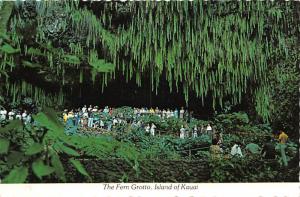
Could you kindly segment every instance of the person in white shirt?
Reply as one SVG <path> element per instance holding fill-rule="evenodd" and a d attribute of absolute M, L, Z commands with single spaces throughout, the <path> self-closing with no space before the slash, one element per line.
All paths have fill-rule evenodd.
<path fill-rule="evenodd" d="M 118 120 L 114 117 L 113 118 L 113 126 L 116 126 L 118 124 Z"/>
<path fill-rule="evenodd" d="M 167 118 L 170 118 L 172 115 L 172 113 L 169 108 L 167 111 Z"/>
<path fill-rule="evenodd" d="M 19 120 L 23 119 L 22 118 L 22 116 L 20 112 L 18 111 L 16 115 L 16 119 Z"/>
<path fill-rule="evenodd" d="M 30 114 L 29 113 L 26 117 L 25 123 L 26 125 L 31 123 L 31 119 L 32 119 Z"/>
<path fill-rule="evenodd" d="M 150 125 L 148 123 L 145 128 L 145 130 L 148 134 L 150 131 Z"/>
<path fill-rule="evenodd" d="M 92 113 L 93 111 L 94 113 L 98 111 L 98 107 L 96 106 L 92 109 Z"/>
<path fill-rule="evenodd" d="M 8 113 L 8 119 L 10 120 L 14 120 L 15 112 L 16 111 L 12 110 Z"/>
<path fill-rule="evenodd" d="M 167 111 L 164 109 L 163 108 L 162 114 L 162 118 L 166 118 L 167 114 Z"/>
<path fill-rule="evenodd" d="M 193 132 L 193 137 L 196 138 L 198 137 L 198 132 L 197 134 L 198 130 L 198 129 L 196 125 L 195 126 Z"/>
<path fill-rule="evenodd" d="M 239 143 L 235 143 L 231 149 L 231 155 L 234 156 L 243 157 L 243 156 Z"/>
<path fill-rule="evenodd" d="M 7 113 L 6 109 L 4 109 L 0 111 L 0 118 L 1 120 L 5 120 L 6 118 Z"/>
<path fill-rule="evenodd" d="M 83 108 L 82 107 L 82 112 L 85 113 L 87 112 L 87 108 L 85 104 Z"/>
<path fill-rule="evenodd" d="M 208 124 L 206 129 L 206 133 L 209 137 L 211 141 L 213 137 L 212 134 L 213 136 L 212 129 L 212 128 L 210 124 Z"/>
<path fill-rule="evenodd" d="M 88 112 L 91 112 L 93 108 L 91 104 L 88 109 Z"/>
<path fill-rule="evenodd" d="M 22 114 L 22 119 L 25 123 L 27 116 L 27 111 L 25 110 Z"/>
<path fill-rule="evenodd" d="M 184 117 L 184 113 L 185 111 L 183 107 L 182 107 L 180 111 L 180 118 L 183 119 Z"/>
<path fill-rule="evenodd" d="M 151 135 L 154 136 L 155 135 L 155 131 L 156 127 L 154 123 L 152 123 L 150 131 Z"/>
<path fill-rule="evenodd" d="M 180 131 L 180 138 L 183 139 L 185 138 L 185 129 L 182 124 Z"/>

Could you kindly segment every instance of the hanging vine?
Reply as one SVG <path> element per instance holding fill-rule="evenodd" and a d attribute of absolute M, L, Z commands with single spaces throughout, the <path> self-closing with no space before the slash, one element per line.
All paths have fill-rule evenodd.
<path fill-rule="evenodd" d="M 295 9 L 290 1 L 283 4 L 270 2 L 228 2 L 224 3 L 200 1 L 154 2 L 113 2 L 109 3 L 97 2 L 101 7 L 98 14 L 91 10 L 87 4 L 83 4 L 78 1 L 41 1 L 34 4 L 36 15 L 34 24 L 35 28 L 34 43 L 22 43 L 26 36 L 18 33 L 20 29 L 26 28 L 26 19 L 19 11 L 11 17 L 9 36 L 12 42 L 1 43 L 1 54 L 3 58 L 0 65 L 0 75 L 9 69 L 11 73 L 16 66 L 14 58 L 17 53 L 24 54 L 27 59 L 21 61 L 23 66 L 33 69 L 38 69 L 54 74 L 61 82 L 61 86 L 68 85 L 67 76 L 71 73 L 79 73 L 72 80 L 82 84 L 84 80 L 96 82 L 97 75 L 99 86 L 103 90 L 110 80 L 114 80 L 116 72 L 121 72 L 128 81 L 134 79 L 139 86 L 143 83 L 149 83 L 144 79 L 150 79 L 151 89 L 157 93 L 163 75 L 169 83 L 170 91 L 178 91 L 182 88 L 187 104 L 191 92 L 194 92 L 204 105 L 205 98 L 212 97 L 213 107 L 222 106 L 225 101 L 229 99 L 232 104 L 238 104 L 246 94 L 253 95 L 257 113 L 267 121 L 270 113 L 268 80 L 267 71 L 274 62 L 270 58 L 271 51 L 278 50 L 287 57 L 288 53 L 284 36 L 295 29 L 299 32 L 299 27 L 292 27 L 294 20 L 290 17 Z M 127 21 L 119 22 L 115 18 L 116 13 L 125 13 L 130 13 L 130 17 Z M 65 39 L 67 35 L 71 35 L 72 40 Z M 18 3 L 18 9 L 22 9 L 22 3 Z"/>

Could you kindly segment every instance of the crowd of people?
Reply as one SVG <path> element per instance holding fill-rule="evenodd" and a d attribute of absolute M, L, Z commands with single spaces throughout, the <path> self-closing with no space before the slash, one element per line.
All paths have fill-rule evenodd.
<path fill-rule="evenodd" d="M 90 105 L 88 108 L 86 105 L 75 110 L 64 110 L 62 118 L 65 124 L 69 124 L 76 126 L 80 129 L 86 130 L 93 129 L 102 129 L 108 131 L 112 131 L 116 126 L 125 125 L 142 129 L 147 133 L 155 137 L 157 126 L 153 123 L 144 123 L 140 117 L 147 115 L 155 115 L 162 119 L 174 118 L 183 119 L 187 121 L 191 118 L 191 113 L 184 109 L 184 108 L 172 110 L 168 109 L 161 110 L 157 108 L 133 108 L 133 112 L 129 119 L 124 114 L 119 112 L 113 108 L 107 106 L 103 109 Z M 190 137 L 195 138 L 203 134 L 209 136 L 212 144 L 210 147 L 210 151 L 213 157 L 218 158 L 224 153 L 223 134 L 217 131 L 216 128 L 209 124 L 205 125 L 196 125 L 192 128 L 189 128 L 187 124 L 181 126 L 178 132 L 178 137 L 182 139 L 188 138 Z M 12 109 L 8 111 L 3 108 L 0 111 L 0 122 L 4 120 L 21 120 L 25 125 L 33 122 L 32 115 L 26 110 L 22 110 Z M 275 150 L 274 139 L 268 137 L 267 141 L 262 148 L 261 152 L 264 157 L 268 159 L 275 159 Z M 288 137 L 286 133 L 280 130 L 277 140 L 279 142 L 281 154 L 283 158 L 284 165 L 287 165 L 285 153 L 285 147 Z M 244 157 L 242 149 L 242 145 L 240 142 L 236 142 L 231 148 L 230 153 L 231 156 Z M 247 147 L 245 147 L 245 152 L 247 152 Z"/>
<path fill-rule="evenodd" d="M 33 123 L 32 122 L 32 114 L 30 113 L 26 110 L 14 109 L 10 109 L 12 110 L 8 111 L 4 108 L 3 107 L 0 111 L 0 121 L 9 120 L 9 121 L 14 120 L 20 120 L 25 124 Z"/>
<path fill-rule="evenodd" d="M 129 125 L 135 127 L 143 128 L 146 133 L 149 133 L 154 136 L 156 133 L 157 126 L 153 123 L 145 123 L 139 118 L 145 115 L 155 115 L 162 119 L 174 118 L 183 119 L 187 121 L 192 117 L 192 113 L 187 111 L 183 107 L 179 110 L 175 109 L 175 110 L 166 109 L 161 110 L 157 108 L 133 108 L 132 116 L 128 119 L 123 113 L 117 113 L 115 109 L 107 106 L 103 109 L 101 109 L 97 106 L 92 106 L 91 104 L 88 108 L 86 105 L 81 108 L 69 110 L 65 109 L 63 113 L 63 118 L 64 122 L 78 127 L 83 130 L 96 129 L 104 129 L 110 131 L 114 128 L 119 125 Z M 206 125 L 196 126 L 193 128 L 189 128 L 187 124 L 181 126 L 178 136 L 182 139 L 189 137 L 196 137 L 200 134 L 206 133 L 212 136 L 213 134 L 213 129 L 210 124 Z"/>

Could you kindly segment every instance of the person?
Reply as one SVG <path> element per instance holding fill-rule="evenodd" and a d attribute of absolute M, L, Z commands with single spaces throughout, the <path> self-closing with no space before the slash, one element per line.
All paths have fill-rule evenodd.
<path fill-rule="evenodd" d="M 174 117 L 177 118 L 178 118 L 178 111 L 177 107 L 174 111 Z"/>
<path fill-rule="evenodd" d="M 238 142 L 236 142 L 231 149 L 231 155 L 234 156 L 243 157 L 243 155 L 240 147 L 240 143 Z"/>
<path fill-rule="evenodd" d="M 27 115 L 27 111 L 25 110 L 22 114 L 22 119 L 25 123 Z"/>
<path fill-rule="evenodd" d="M 83 113 L 87 112 L 87 108 L 85 104 L 83 108 L 82 109 L 82 110 Z"/>
<path fill-rule="evenodd" d="M 217 139 L 213 139 L 212 141 L 212 145 L 210 147 L 210 152 L 212 159 L 218 159 L 220 158 L 223 151 L 222 150 L 218 144 L 216 143 L 218 142 Z"/>
<path fill-rule="evenodd" d="M 101 118 L 100 123 L 100 128 L 103 129 L 105 125 L 104 124 L 103 120 Z"/>
<path fill-rule="evenodd" d="M 155 109 L 155 114 L 158 115 L 159 115 L 160 112 L 157 106 Z"/>
<path fill-rule="evenodd" d="M 108 106 L 105 106 L 104 111 L 103 109 L 103 113 L 108 114 L 109 112 L 109 110 Z"/>
<path fill-rule="evenodd" d="M 208 124 L 206 129 L 206 133 L 209 137 L 209 138 L 211 141 L 213 137 L 212 134 L 213 136 L 212 129 L 212 128 L 210 124 Z"/>
<path fill-rule="evenodd" d="M 93 116 L 93 128 L 98 128 L 100 123 L 100 118 L 98 113 L 94 113 Z"/>
<path fill-rule="evenodd" d="M 94 106 L 93 110 L 92 108 L 92 113 L 96 113 L 98 111 L 98 107 L 96 106 Z"/>
<path fill-rule="evenodd" d="M 78 111 L 76 111 L 75 114 L 75 126 L 78 126 L 80 123 L 80 116 Z"/>
<path fill-rule="evenodd" d="M 88 127 L 91 128 L 93 127 L 93 114 L 95 113 L 89 112 L 88 121 Z"/>
<path fill-rule="evenodd" d="M 74 126 L 75 125 L 74 116 L 73 110 L 72 110 L 70 111 L 69 111 L 67 119 L 67 125 L 72 126 Z"/>
<path fill-rule="evenodd" d="M 81 119 L 81 125 L 83 128 L 87 128 L 88 122 L 88 118 L 85 116 L 83 116 Z M 85 111 L 84 115 L 85 113 L 86 113 Z"/>
<path fill-rule="evenodd" d="M 17 121 L 18 120 L 22 120 L 22 116 L 20 112 L 21 111 L 17 111 L 16 116 Z"/>
<path fill-rule="evenodd" d="M 180 111 L 180 118 L 183 119 L 184 117 L 184 115 L 185 111 L 183 107 L 182 107 Z"/>
<path fill-rule="evenodd" d="M 154 114 L 155 112 L 153 108 L 151 107 L 149 111 L 150 114 Z"/>
<path fill-rule="evenodd" d="M 198 129 L 196 124 L 193 131 L 193 137 L 196 138 L 198 137 Z"/>
<path fill-rule="evenodd" d="M 6 109 L 3 108 L 0 112 L 0 118 L 1 120 L 5 120 L 6 118 L 7 113 Z"/>
<path fill-rule="evenodd" d="M 86 110 L 84 111 L 83 112 L 83 116 L 82 114 L 83 118 L 88 119 L 89 115 L 88 111 Z"/>
<path fill-rule="evenodd" d="M 14 120 L 15 112 L 15 110 L 11 110 L 8 114 L 8 119 L 10 120 Z"/>
<path fill-rule="evenodd" d="M 266 140 L 268 141 L 263 145 L 261 153 L 262 155 L 265 159 L 275 159 L 276 155 L 275 146 L 272 140 L 271 136 L 267 136 Z"/>
<path fill-rule="evenodd" d="M 115 126 L 119 123 L 118 122 L 117 118 L 113 117 L 113 126 Z"/>
<path fill-rule="evenodd" d="M 26 125 L 30 124 L 32 120 L 32 118 L 30 114 L 29 113 L 26 117 L 25 124 Z"/>
<path fill-rule="evenodd" d="M 109 118 L 107 121 L 107 130 L 110 131 L 111 131 L 112 127 L 112 120 Z"/>
<path fill-rule="evenodd" d="M 63 120 L 66 124 L 68 117 L 68 110 L 66 108 L 63 113 Z"/>
<path fill-rule="evenodd" d="M 167 112 L 164 108 L 162 112 L 162 117 L 163 119 L 167 117 Z"/>
<path fill-rule="evenodd" d="M 151 135 L 154 136 L 155 134 L 156 125 L 153 123 L 152 123 L 150 131 Z"/>
<path fill-rule="evenodd" d="M 182 124 L 180 131 L 180 138 L 183 139 L 185 138 L 185 129 L 183 125 Z"/>
<path fill-rule="evenodd" d="M 145 132 L 149 133 L 150 131 L 150 125 L 148 123 L 145 127 Z"/>
<path fill-rule="evenodd" d="M 90 105 L 88 109 L 88 112 L 91 112 L 93 109 L 92 105 Z"/>
<path fill-rule="evenodd" d="M 278 138 L 279 142 L 279 144 L 281 155 L 283 162 L 284 166 L 288 166 L 287 158 L 285 152 L 286 144 L 288 137 L 288 135 L 282 130 L 280 130 L 280 133 Z"/>

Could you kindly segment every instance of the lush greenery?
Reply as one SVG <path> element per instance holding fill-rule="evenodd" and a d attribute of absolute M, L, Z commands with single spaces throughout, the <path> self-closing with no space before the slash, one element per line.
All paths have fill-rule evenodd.
<path fill-rule="evenodd" d="M 6 84 L 2 90 L 12 96 L 13 101 L 20 99 L 22 95 L 29 95 L 42 104 L 58 103 L 62 104 L 64 100 L 64 95 L 68 94 L 67 87 L 85 81 L 97 81 L 103 89 L 109 81 L 122 72 L 127 81 L 133 78 L 137 84 L 145 83 L 145 79 L 150 79 L 153 91 L 159 87 L 159 82 L 163 74 L 169 83 L 170 91 L 182 87 L 187 101 L 192 90 L 203 101 L 208 97 L 212 99 L 213 106 L 222 105 L 227 99 L 233 104 L 239 104 L 244 96 L 251 98 L 256 113 L 266 121 L 278 119 L 271 118 L 271 114 L 277 111 L 277 105 L 272 105 L 273 89 L 270 82 L 288 84 L 288 81 L 281 80 L 280 76 L 272 74 L 285 63 L 299 74 L 295 69 L 299 58 L 299 48 L 296 44 L 299 30 L 299 14 L 297 10 L 298 5 L 293 2 L 276 3 L 272 2 L 232 2 L 220 3 L 196 1 L 188 2 L 132 3 L 105 3 L 101 2 L 85 3 L 64 1 L 56 2 L 31 2 L 12 2 L 1 2 L 1 56 L 3 60 L 0 68 L 2 79 Z M 54 87 L 50 93 L 45 86 L 37 85 L 34 80 L 44 83 L 51 83 Z M 23 74 L 24 70 L 35 73 L 35 80 Z M 97 13 L 92 9 L 97 6 Z M 297 81 L 299 77 L 290 80 Z"/>
<path fill-rule="evenodd" d="M 297 158 L 297 145 L 292 141 L 298 141 L 299 117 L 298 97 L 300 46 L 299 48 L 300 20 L 299 5 L 295 2 L 208 2 L 204 1 L 162 2 L 91 2 L 69 1 L 24 1 L 8 2 L 0 1 L 0 107 L 30 109 L 35 112 L 46 106 L 64 106 L 68 100 L 73 91 L 80 91 L 76 88 L 84 83 L 90 87 L 103 90 L 112 80 L 122 76 L 126 82 L 134 81 L 138 85 L 151 84 L 151 91 L 157 93 L 163 79 L 168 82 L 170 92 L 175 91 L 184 95 L 187 102 L 194 93 L 198 99 L 194 101 L 205 106 L 211 105 L 218 111 L 212 119 L 218 130 L 223 132 L 226 154 L 235 142 L 240 142 L 245 145 L 254 143 L 261 147 L 265 141 L 265 136 L 271 136 L 273 131 L 284 129 L 292 139 L 288 144 L 288 159 Z M 150 137 L 139 128 L 118 127 L 118 135 L 110 136 L 66 135 L 63 127 L 52 110 L 48 109 L 35 115 L 35 125 L 25 126 L 18 121 L 10 122 L 2 121 L 0 129 L 0 172 L 4 182 L 15 182 L 68 181 L 69 177 L 65 177 L 64 165 L 72 164 L 88 181 L 92 181 L 87 169 L 76 159 L 81 157 L 102 158 L 123 158 L 138 172 L 140 159 L 167 159 L 172 160 L 201 159 L 209 157 L 210 140 L 204 135 L 194 139 L 179 139 L 175 136 L 181 126 L 186 124 L 191 128 L 196 124 L 205 124 L 209 121 L 193 119 L 188 123 L 175 119 L 161 121 L 155 116 L 144 116 L 143 123 L 156 123 L 160 136 Z M 281 159 L 279 155 L 274 166 L 264 163 L 260 166 L 252 165 L 261 158 L 257 155 L 243 160 L 224 158 L 218 161 L 212 160 L 208 161 L 212 168 L 212 181 L 230 181 L 279 180 Z M 120 109 L 126 116 L 133 112 L 128 107 Z M 239 104 L 247 102 L 247 108 L 240 112 Z"/>
<path fill-rule="evenodd" d="M 218 122 L 218 129 L 223 130 L 224 134 L 224 156 L 217 160 L 210 157 L 209 147 L 211 144 L 209 137 L 204 134 L 196 138 L 191 138 L 181 139 L 174 135 L 174 130 L 170 129 L 173 125 L 172 124 L 160 125 L 160 121 L 148 117 L 153 123 L 157 124 L 160 130 L 162 125 L 168 131 L 158 136 L 151 136 L 140 128 L 132 128 L 124 127 L 119 129 L 118 135 L 114 137 L 109 134 L 96 136 L 86 136 L 75 134 L 70 136 L 65 134 L 64 126 L 58 119 L 55 112 L 51 109 L 46 109 L 34 116 L 35 121 L 33 125 L 24 125 L 19 121 L 6 122 L 0 130 L 0 136 L 1 144 L 0 148 L 1 160 L 1 177 L 4 183 L 35 182 L 66 182 L 74 177 L 65 177 L 65 166 L 71 164 L 85 177 L 85 181 L 92 181 L 92 177 L 89 176 L 89 170 L 78 161 L 79 158 L 110 159 L 124 159 L 132 168 L 138 177 L 140 170 L 146 170 L 139 165 L 140 161 L 151 160 L 204 160 L 209 163 L 211 172 L 211 177 L 210 181 L 216 182 L 253 181 L 281 181 L 282 175 L 281 171 L 282 161 L 278 148 L 277 153 L 277 159 L 270 161 L 264 160 L 259 153 L 246 152 L 246 144 L 255 143 L 260 147 L 266 142 L 265 136 L 272 135 L 269 128 L 264 125 L 260 126 L 251 125 L 248 121 L 247 115 L 243 113 L 223 114 L 216 116 L 214 122 Z M 287 172 L 296 170 L 294 165 L 298 147 L 295 143 L 289 140 L 287 150 L 287 156 L 291 169 L 284 169 Z M 242 142 L 243 146 L 244 158 L 231 158 L 229 155 L 231 146 L 237 142 Z M 295 181 L 294 175 L 287 175 L 285 181 Z M 235 127 L 228 127 L 229 120 L 234 122 Z M 195 124 L 196 119 L 189 124 Z M 245 135 L 235 132 L 242 132 L 247 134 Z M 129 108 L 124 108 L 126 112 Z M 170 122 L 176 122 L 175 119 Z M 130 179 L 130 175 L 126 180 Z M 202 124 L 202 121 L 197 122 Z"/>

